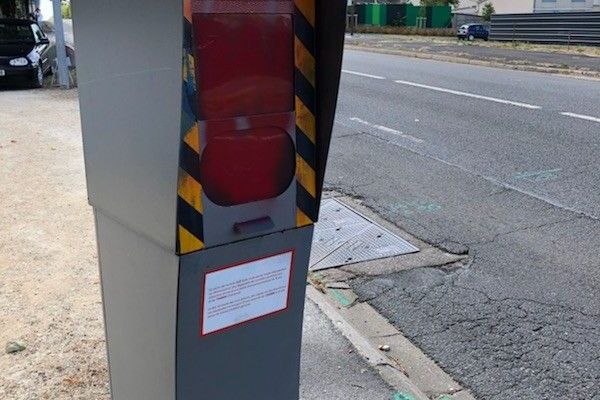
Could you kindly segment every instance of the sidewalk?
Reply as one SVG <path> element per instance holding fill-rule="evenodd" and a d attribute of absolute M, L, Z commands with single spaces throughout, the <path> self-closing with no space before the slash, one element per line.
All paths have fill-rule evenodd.
<path fill-rule="evenodd" d="M 600 77 L 600 49 L 593 47 L 575 46 L 539 45 L 520 43 L 492 42 L 477 41 L 473 42 L 459 41 L 455 38 L 447 37 L 432 37 L 374 34 L 357 34 L 353 36 L 346 34 L 346 44 L 347 48 L 387 53 L 420 58 L 428 58 L 442 61 L 503 67 L 512 69 L 529 70 L 544 72 L 572 74 L 594 77 Z"/>
<path fill-rule="evenodd" d="M 0 398 L 9 400 L 42 399 L 65 400 L 70 399 L 109 400 L 104 337 L 94 228 L 91 208 L 87 203 L 77 98 L 77 92 L 52 90 L 18 91 L 0 91 L 0 165 L 2 169 L 0 176 L 0 329 Z M 302 361 L 301 396 L 302 400 L 384 400 L 403 399 L 379 377 L 311 301 L 307 300 Z M 8 341 L 22 341 L 27 350 L 14 354 L 5 354 L 4 347 Z"/>
<path fill-rule="evenodd" d="M 357 353 L 350 343 L 334 328 L 331 322 L 317 307 L 313 302 L 307 299 L 305 312 L 301 380 L 301 400 L 394 400 L 394 392 L 368 365 Z"/>

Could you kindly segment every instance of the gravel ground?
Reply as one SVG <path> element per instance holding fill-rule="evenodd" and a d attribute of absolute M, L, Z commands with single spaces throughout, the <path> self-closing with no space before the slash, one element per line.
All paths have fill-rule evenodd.
<path fill-rule="evenodd" d="M 105 346 L 92 209 L 87 205 L 78 108 L 75 91 L 44 90 L 40 91 L 22 91 L 0 92 L 0 165 L 2 169 L 0 176 L 0 323 L 0 371 L 0 398 L 8 400 L 69 399 L 108 399 L 108 378 L 105 363 Z M 26 351 L 7 355 L 3 350 L 8 341 L 20 341 L 26 345 Z"/>

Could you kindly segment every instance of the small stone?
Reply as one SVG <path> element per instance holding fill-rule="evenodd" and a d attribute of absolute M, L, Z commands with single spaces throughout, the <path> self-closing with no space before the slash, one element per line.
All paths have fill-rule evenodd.
<path fill-rule="evenodd" d="M 24 344 L 17 342 L 8 342 L 6 346 L 5 350 L 7 354 L 17 353 L 25 350 L 26 346 Z"/>
<path fill-rule="evenodd" d="M 384 345 L 379 345 L 378 349 L 385 352 L 389 352 L 391 348 L 390 347 L 390 346 L 386 344 Z"/>

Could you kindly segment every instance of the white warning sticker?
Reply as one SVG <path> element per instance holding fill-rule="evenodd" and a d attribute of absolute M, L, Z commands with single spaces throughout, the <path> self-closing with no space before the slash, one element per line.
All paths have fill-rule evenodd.
<path fill-rule="evenodd" d="M 201 335 L 207 335 L 287 309 L 294 252 L 291 251 L 221 268 L 205 274 L 204 287 L 202 302 Z"/>

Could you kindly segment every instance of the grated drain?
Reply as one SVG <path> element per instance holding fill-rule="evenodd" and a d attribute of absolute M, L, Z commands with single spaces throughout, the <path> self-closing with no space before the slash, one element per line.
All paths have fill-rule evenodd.
<path fill-rule="evenodd" d="M 355 263 L 391 257 L 417 252 L 419 249 L 391 232 L 361 215 L 335 199 L 326 199 L 322 203 L 319 221 L 316 225 L 310 262 L 310 270 L 315 271 L 327 269 Z"/>

